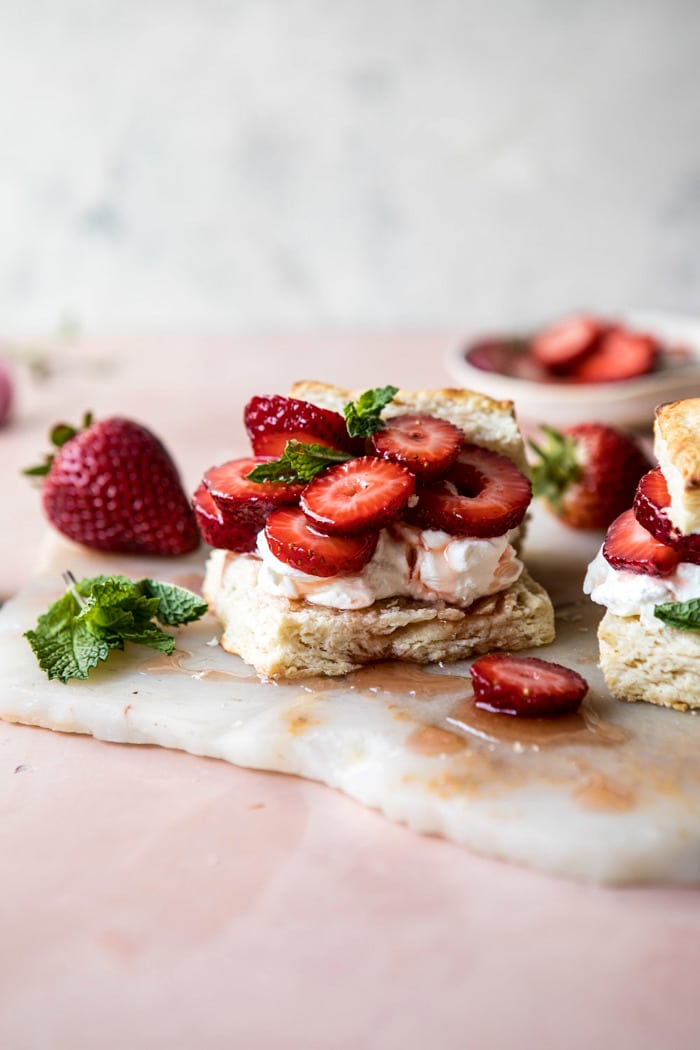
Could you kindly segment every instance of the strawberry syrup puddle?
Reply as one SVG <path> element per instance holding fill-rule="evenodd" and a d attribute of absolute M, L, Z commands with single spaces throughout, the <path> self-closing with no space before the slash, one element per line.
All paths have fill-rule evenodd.
<path fill-rule="evenodd" d="M 519 717 L 502 713 L 492 713 L 476 707 L 471 698 L 464 698 L 458 702 L 445 720 L 450 728 L 487 741 L 509 744 L 519 750 L 538 750 L 555 746 L 578 745 L 612 746 L 624 743 L 628 736 L 627 731 L 619 726 L 603 721 L 593 707 L 585 701 L 577 711 L 550 717 Z"/>
<path fill-rule="evenodd" d="M 388 696 L 405 697 L 425 703 L 447 701 L 450 705 L 447 714 L 435 723 L 419 724 L 406 741 L 409 749 L 427 755 L 449 754 L 464 750 L 470 739 L 483 741 L 491 745 L 505 745 L 516 751 L 536 751 L 547 748 L 569 746 L 616 746 L 624 743 L 629 735 L 626 729 L 602 719 L 588 697 L 576 711 L 547 717 L 521 717 L 503 712 L 490 712 L 479 708 L 474 704 L 470 679 L 466 676 L 430 670 L 421 666 L 388 661 L 380 664 L 371 665 L 338 678 L 309 678 L 298 684 L 304 692 L 317 695 L 343 688 L 366 696 L 379 698 Z"/>

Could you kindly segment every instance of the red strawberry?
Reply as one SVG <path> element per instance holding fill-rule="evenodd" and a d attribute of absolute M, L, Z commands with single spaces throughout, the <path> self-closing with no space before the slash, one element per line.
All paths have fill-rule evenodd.
<path fill-rule="evenodd" d="M 648 373 L 654 369 L 658 353 L 658 345 L 654 339 L 649 336 L 617 327 L 604 334 L 593 351 L 572 369 L 574 377 L 580 382 L 610 382 L 625 380 Z"/>
<path fill-rule="evenodd" d="M 213 547 L 234 550 L 239 538 L 237 530 L 227 524 L 222 513 L 212 498 L 211 494 L 202 481 L 192 498 L 192 506 L 200 533 L 205 543 Z"/>
<path fill-rule="evenodd" d="M 60 448 L 45 466 L 27 472 L 37 474 L 44 472 L 43 504 L 46 515 L 54 527 L 74 541 L 91 548 L 115 552 L 164 555 L 181 555 L 196 548 L 200 540 L 195 519 L 172 458 L 157 437 L 143 426 L 123 418 L 112 418 L 93 423 L 86 417 L 87 428 L 79 432 L 64 425 L 54 428 L 52 439 Z"/>
<path fill-rule="evenodd" d="M 654 537 L 636 520 L 633 510 L 629 509 L 622 514 L 609 526 L 603 547 L 603 556 L 613 568 L 653 576 L 667 576 L 675 570 L 681 559 L 677 552 Z"/>
<path fill-rule="evenodd" d="M 314 576 L 325 577 L 359 572 L 370 559 L 375 550 L 378 536 L 376 531 L 368 532 L 355 536 L 330 536 L 319 533 L 310 523 L 300 508 L 281 508 L 271 513 L 265 525 L 265 535 L 271 551 L 276 558 L 300 571 Z"/>
<path fill-rule="evenodd" d="M 594 349 L 606 326 L 599 320 L 593 317 L 584 315 L 565 319 L 541 331 L 532 338 L 530 348 L 532 356 L 544 367 L 554 372 L 567 372 L 584 359 Z"/>
<path fill-rule="evenodd" d="M 332 467 L 314 479 L 306 488 L 301 497 L 301 507 L 311 523 L 325 533 L 336 535 L 353 535 L 371 529 L 379 529 L 389 522 L 401 516 L 414 492 L 414 475 L 398 463 L 371 457 L 360 457 Z"/>
<path fill-rule="evenodd" d="M 658 540 L 676 550 L 683 561 L 700 564 L 700 534 L 682 535 L 667 516 L 671 501 L 665 478 L 660 468 L 656 467 L 641 478 L 634 499 L 633 509 L 637 521 Z"/>
<path fill-rule="evenodd" d="M 395 461 L 408 468 L 422 482 L 433 480 L 446 472 L 455 460 L 464 443 L 464 433 L 449 421 L 426 415 L 413 414 L 396 416 L 387 420 L 381 429 L 370 439 L 375 454 L 385 459 Z"/>
<path fill-rule="evenodd" d="M 418 492 L 418 504 L 406 512 L 406 520 L 423 528 L 444 530 L 450 534 L 485 538 L 498 536 L 517 526 L 523 519 L 531 498 L 530 482 L 507 457 L 475 445 L 466 445 L 460 453 L 456 462 L 441 481 Z"/>
<path fill-rule="evenodd" d="M 350 443 L 345 420 L 339 413 L 318 407 L 309 402 L 277 395 L 253 397 L 246 406 L 244 412 L 244 422 L 255 454 L 276 457 L 281 456 L 288 440 L 296 440 L 307 443 L 314 443 L 338 449 L 350 450 Z"/>
<path fill-rule="evenodd" d="M 529 442 L 539 459 L 533 468 L 533 490 L 566 525 L 581 529 L 604 528 L 631 503 L 640 477 L 651 467 L 650 461 L 631 437 L 614 428 L 595 423 L 585 423 L 558 430 L 543 426 L 545 438 L 541 445 Z"/>
<path fill-rule="evenodd" d="M 270 513 L 277 507 L 297 503 L 303 487 L 299 484 L 287 484 L 279 482 L 252 482 L 245 476 L 260 464 L 270 461 L 268 457 L 248 457 L 227 462 L 219 466 L 211 468 L 204 475 L 203 482 L 220 513 L 226 529 L 227 549 L 242 552 L 249 552 L 255 550 L 257 533 L 262 529 Z"/>
<path fill-rule="evenodd" d="M 584 698 L 588 689 L 587 681 L 576 672 L 560 664 L 531 657 L 517 657 L 501 653 L 492 653 L 479 658 L 470 666 L 476 706 L 491 711 L 513 715 L 539 717 L 563 714 L 576 709 Z"/>

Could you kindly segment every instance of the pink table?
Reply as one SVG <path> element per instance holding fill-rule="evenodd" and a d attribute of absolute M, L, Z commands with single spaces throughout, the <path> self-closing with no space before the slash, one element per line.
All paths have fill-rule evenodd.
<path fill-rule="evenodd" d="M 325 788 L 295 779 L 243 770 L 180 753 L 118 746 L 0 723 L 1 831 L 0 1046 L 10 1049 L 229 1048 L 324 1050 L 497 1047 L 687 1049 L 698 1047 L 697 975 L 700 958 L 700 891 L 660 889 L 612 890 L 567 883 L 471 855 L 447 843 L 414 835 Z M 293 379 L 311 377 L 359 387 L 395 382 L 407 387 L 450 385 L 440 357 L 448 336 L 386 338 L 118 339 L 87 342 L 61 354 L 55 377 L 38 388 L 23 380 L 16 425 L 0 435 L 2 481 L 0 594 L 10 594 L 28 573 L 44 529 L 35 492 L 15 472 L 45 449 L 44 434 L 54 418 L 77 420 L 86 406 L 100 415 L 123 413 L 148 423 L 169 444 L 191 489 L 208 464 L 246 448 L 239 415 L 251 393 L 285 389 Z"/>

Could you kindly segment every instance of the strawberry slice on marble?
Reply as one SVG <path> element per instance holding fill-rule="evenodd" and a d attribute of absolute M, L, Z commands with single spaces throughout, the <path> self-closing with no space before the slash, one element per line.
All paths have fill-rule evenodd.
<path fill-rule="evenodd" d="M 301 506 L 309 521 L 324 533 L 335 535 L 354 535 L 372 529 L 378 529 L 401 516 L 414 492 L 415 478 L 409 470 L 397 463 L 373 457 L 359 457 L 330 468 L 313 480 L 302 493 Z"/>
<path fill-rule="evenodd" d="M 560 664 L 538 658 L 514 656 L 503 653 L 491 653 L 477 659 L 470 668 L 474 691 L 474 703 L 482 709 L 505 714 L 530 717 L 546 717 L 568 713 L 576 709 L 588 692 L 588 685 L 585 679 L 575 671 Z"/>
<path fill-rule="evenodd" d="M 435 484 L 417 491 L 418 502 L 404 514 L 407 521 L 425 529 L 442 530 L 452 535 L 488 538 L 502 535 L 519 524 L 523 520 L 531 499 L 532 491 L 530 482 L 508 457 L 476 445 L 465 446 L 444 478 Z"/>
<path fill-rule="evenodd" d="M 378 536 L 376 531 L 367 532 L 354 536 L 332 536 L 323 534 L 316 530 L 299 507 L 286 507 L 277 509 L 270 514 L 265 525 L 265 536 L 271 552 L 277 559 L 301 572 L 322 578 L 340 575 L 347 575 L 361 571 L 370 559 L 376 547 Z"/>
<path fill-rule="evenodd" d="M 408 468 L 422 482 L 433 480 L 446 473 L 457 457 L 465 439 L 463 431 L 447 420 L 431 416 L 418 414 L 406 414 L 391 417 L 371 439 L 374 455 L 397 462 Z"/>
<path fill-rule="evenodd" d="M 647 473 L 640 479 L 634 498 L 633 511 L 638 522 L 659 541 L 677 551 L 682 561 L 700 564 L 700 534 L 683 535 L 673 524 L 668 516 L 671 500 L 666 481 L 660 468 L 657 467 Z"/>
<path fill-rule="evenodd" d="M 257 466 L 269 462 L 269 457 L 248 457 L 230 461 L 210 469 L 204 475 L 203 484 L 220 514 L 228 541 L 225 545 L 227 549 L 239 552 L 249 552 L 255 550 L 257 533 L 262 529 L 270 513 L 278 507 L 297 503 L 304 486 L 300 484 L 287 484 L 280 482 L 252 482 L 245 476 Z M 200 499 L 199 505 L 209 506 Z"/>
<path fill-rule="evenodd" d="M 632 509 L 621 514 L 609 527 L 603 546 L 603 556 L 613 568 L 653 576 L 666 576 L 673 573 L 681 560 L 679 553 L 671 547 L 659 541 L 642 525 L 638 522 Z"/>
<path fill-rule="evenodd" d="M 339 413 L 319 407 L 309 402 L 280 395 L 253 396 L 244 409 L 244 423 L 255 455 L 277 458 L 282 455 L 289 439 L 309 444 L 318 444 L 335 449 L 350 450 L 351 444 L 345 420 Z"/>

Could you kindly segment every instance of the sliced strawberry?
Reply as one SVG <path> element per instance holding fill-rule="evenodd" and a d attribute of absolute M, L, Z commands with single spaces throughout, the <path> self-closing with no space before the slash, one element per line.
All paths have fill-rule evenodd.
<path fill-rule="evenodd" d="M 501 535 L 521 523 L 531 499 L 531 486 L 529 481 L 507 457 L 475 445 L 467 445 L 461 451 L 457 460 L 442 480 L 432 486 L 418 491 L 418 504 L 405 513 L 406 520 L 423 528 L 443 530 L 451 534 L 487 538 Z"/>
<path fill-rule="evenodd" d="M 611 382 L 624 380 L 648 373 L 655 367 L 659 346 L 652 337 L 617 327 L 604 334 L 592 352 L 572 368 L 573 376 L 580 382 Z"/>
<path fill-rule="evenodd" d="M 247 549 L 248 539 L 246 530 L 241 533 L 234 523 L 228 525 L 205 485 L 201 483 L 194 494 L 192 500 L 192 506 L 199 531 L 205 543 L 215 548 L 221 548 L 230 550 Z"/>
<path fill-rule="evenodd" d="M 393 417 L 387 420 L 382 428 L 370 439 L 376 456 L 399 463 L 408 468 L 422 482 L 433 480 L 445 473 L 455 460 L 464 443 L 464 434 L 457 426 L 446 420 L 426 415 L 410 414 Z"/>
<path fill-rule="evenodd" d="M 321 408 L 309 402 L 277 395 L 253 397 L 246 406 L 244 412 L 244 422 L 255 454 L 277 458 L 283 453 L 287 440 L 296 440 L 307 443 L 315 443 L 334 448 L 350 450 L 350 441 L 345 420 L 339 413 Z"/>
<path fill-rule="evenodd" d="M 658 540 L 677 551 L 682 561 L 700 564 L 700 534 L 683 535 L 673 524 L 668 516 L 668 511 L 671 501 L 666 481 L 660 468 L 656 467 L 641 478 L 635 494 L 633 508 L 637 521 Z"/>
<path fill-rule="evenodd" d="M 371 558 L 377 545 L 378 533 L 374 531 L 355 536 L 330 536 L 319 533 L 310 523 L 300 508 L 281 508 L 270 514 L 265 526 L 265 535 L 271 551 L 276 558 L 302 572 L 319 577 L 328 577 L 359 572 Z"/>
<path fill-rule="evenodd" d="M 545 717 L 567 713 L 577 708 L 588 691 L 588 685 L 585 679 L 575 671 L 560 664 L 531 657 L 517 657 L 501 653 L 491 653 L 477 659 L 470 667 L 476 706 L 487 710 L 511 715 L 535 717 Z"/>
<path fill-rule="evenodd" d="M 675 570 L 681 559 L 679 554 L 672 548 L 661 542 L 652 535 L 636 520 L 633 510 L 629 509 L 622 514 L 609 526 L 603 548 L 603 556 L 613 568 L 653 576 L 667 576 Z"/>
<path fill-rule="evenodd" d="M 583 315 L 565 319 L 537 333 L 531 340 L 530 348 L 532 356 L 544 367 L 554 372 L 567 372 L 590 353 L 605 330 L 605 326 L 600 320 L 590 316 Z"/>
<path fill-rule="evenodd" d="M 400 517 L 414 491 L 415 480 L 413 474 L 400 464 L 372 457 L 359 457 L 330 468 L 313 480 L 306 488 L 301 497 L 301 507 L 311 523 L 325 533 L 336 535 L 353 535 L 371 529 L 379 529 L 389 522 Z"/>
<path fill-rule="evenodd" d="M 214 503 L 219 510 L 233 545 L 226 544 L 227 549 L 243 552 L 254 551 L 257 533 L 262 529 L 269 514 L 277 507 L 297 503 L 304 486 L 298 484 L 286 484 L 279 482 L 252 482 L 245 477 L 255 466 L 270 460 L 262 457 L 250 457 L 231 461 L 212 468 L 204 474 L 203 483 L 211 495 Z"/>

